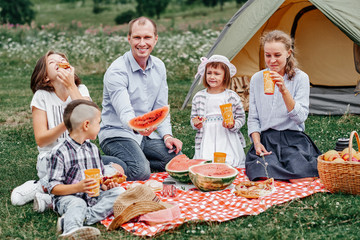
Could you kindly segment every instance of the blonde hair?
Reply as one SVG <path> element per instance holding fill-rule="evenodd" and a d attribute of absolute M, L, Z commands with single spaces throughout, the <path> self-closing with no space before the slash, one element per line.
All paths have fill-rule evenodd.
<path fill-rule="evenodd" d="M 152 20 L 146 17 L 142 16 L 142 17 L 137 18 L 130 21 L 129 23 L 129 27 L 128 36 L 131 36 L 132 32 L 132 30 L 134 23 L 138 22 L 138 25 L 142 25 L 141 26 L 145 25 L 148 20 L 153 26 L 154 28 L 154 36 L 157 36 L 158 35 L 157 31 L 157 27 L 156 23 Z"/>
<path fill-rule="evenodd" d="M 274 42 L 280 42 L 284 44 L 286 50 L 289 51 L 290 49 L 290 55 L 287 59 L 285 67 L 285 72 L 288 76 L 289 81 L 290 80 L 296 75 L 295 70 L 298 66 L 298 62 L 295 57 L 294 54 L 295 54 L 294 43 L 293 39 L 287 34 L 285 32 L 278 30 L 273 30 L 273 31 L 265 33 L 261 38 L 261 46 L 264 47 L 265 43 Z"/>

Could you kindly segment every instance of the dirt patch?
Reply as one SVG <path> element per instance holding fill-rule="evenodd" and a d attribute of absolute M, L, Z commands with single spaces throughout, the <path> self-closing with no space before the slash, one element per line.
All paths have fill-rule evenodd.
<path fill-rule="evenodd" d="M 24 111 L 9 111 L 1 112 L 0 115 L 0 126 L 14 126 L 26 124 L 31 124 L 31 117 L 32 119 L 31 113 L 30 111 L 26 111 L 22 110 Z"/>

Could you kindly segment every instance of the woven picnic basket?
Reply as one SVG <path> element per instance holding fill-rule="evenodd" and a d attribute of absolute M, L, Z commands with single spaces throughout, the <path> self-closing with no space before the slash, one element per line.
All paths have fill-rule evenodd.
<path fill-rule="evenodd" d="M 324 161 L 324 154 L 318 157 L 318 170 L 320 178 L 326 189 L 333 193 L 339 192 L 352 194 L 356 195 L 360 195 L 360 163 L 351 161 L 341 162 L 340 163 L 329 161 Z M 358 132 L 354 131 L 350 133 L 349 146 L 350 150 L 353 146 L 353 137 L 355 136 L 359 151 L 360 143 Z M 349 159 L 352 159 L 352 154 L 349 150 Z"/>

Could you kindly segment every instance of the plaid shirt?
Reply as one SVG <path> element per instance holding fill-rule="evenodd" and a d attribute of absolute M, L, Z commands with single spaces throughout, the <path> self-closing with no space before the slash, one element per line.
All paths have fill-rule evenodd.
<path fill-rule="evenodd" d="M 232 103 L 233 115 L 235 123 L 233 128 L 228 131 L 236 132 L 241 142 L 243 149 L 246 145 L 246 143 L 242 133 L 240 131 L 241 127 L 245 124 L 245 114 L 243 106 L 240 98 L 237 93 L 229 89 L 225 89 L 225 93 L 227 94 L 227 103 Z M 201 143 L 203 136 L 203 129 L 205 128 L 198 129 L 195 127 L 191 119 L 193 119 L 195 116 L 206 117 L 206 110 L 207 96 L 206 92 L 207 90 L 206 88 L 198 92 L 197 92 L 192 101 L 192 106 L 190 119 L 190 123 L 193 129 L 197 131 L 195 138 L 195 149 L 200 150 Z"/>
<path fill-rule="evenodd" d="M 63 143 L 55 146 L 50 155 L 48 161 L 49 166 L 48 167 L 49 185 L 48 191 L 51 192 L 54 187 L 59 184 L 75 184 L 85 179 L 84 170 L 94 168 L 100 168 L 103 174 L 104 166 L 100 157 L 100 153 L 96 145 L 87 140 L 81 145 L 75 141 L 68 135 Z M 90 207 L 97 202 L 97 197 L 90 197 L 85 193 L 76 193 L 75 195 L 85 200 Z M 62 196 L 53 195 L 53 199 L 55 204 Z"/>

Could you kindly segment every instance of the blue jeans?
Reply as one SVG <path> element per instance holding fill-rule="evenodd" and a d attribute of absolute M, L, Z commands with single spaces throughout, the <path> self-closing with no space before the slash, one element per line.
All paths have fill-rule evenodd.
<path fill-rule="evenodd" d="M 116 187 L 106 191 L 101 191 L 96 204 L 90 207 L 87 204 L 84 199 L 78 197 L 73 195 L 69 195 L 61 197 L 57 202 L 56 205 L 57 212 L 61 215 L 65 214 L 64 219 L 63 233 L 67 233 L 74 229 L 80 228 L 84 225 L 91 225 L 106 218 L 108 216 L 113 213 L 113 205 L 118 196 L 125 191 L 122 187 Z"/>
<path fill-rule="evenodd" d="M 165 171 L 165 166 L 176 154 L 173 152 L 169 154 L 168 149 L 165 145 L 162 139 L 151 139 L 148 137 L 144 137 L 140 145 L 133 139 L 120 137 L 106 139 L 100 143 L 100 147 L 106 155 L 114 156 L 118 158 L 117 162 L 113 161 L 111 162 L 117 163 L 123 167 L 128 181 L 143 180 L 148 180 L 152 169 L 159 171 Z M 104 164 L 108 164 L 106 161 Z"/>

